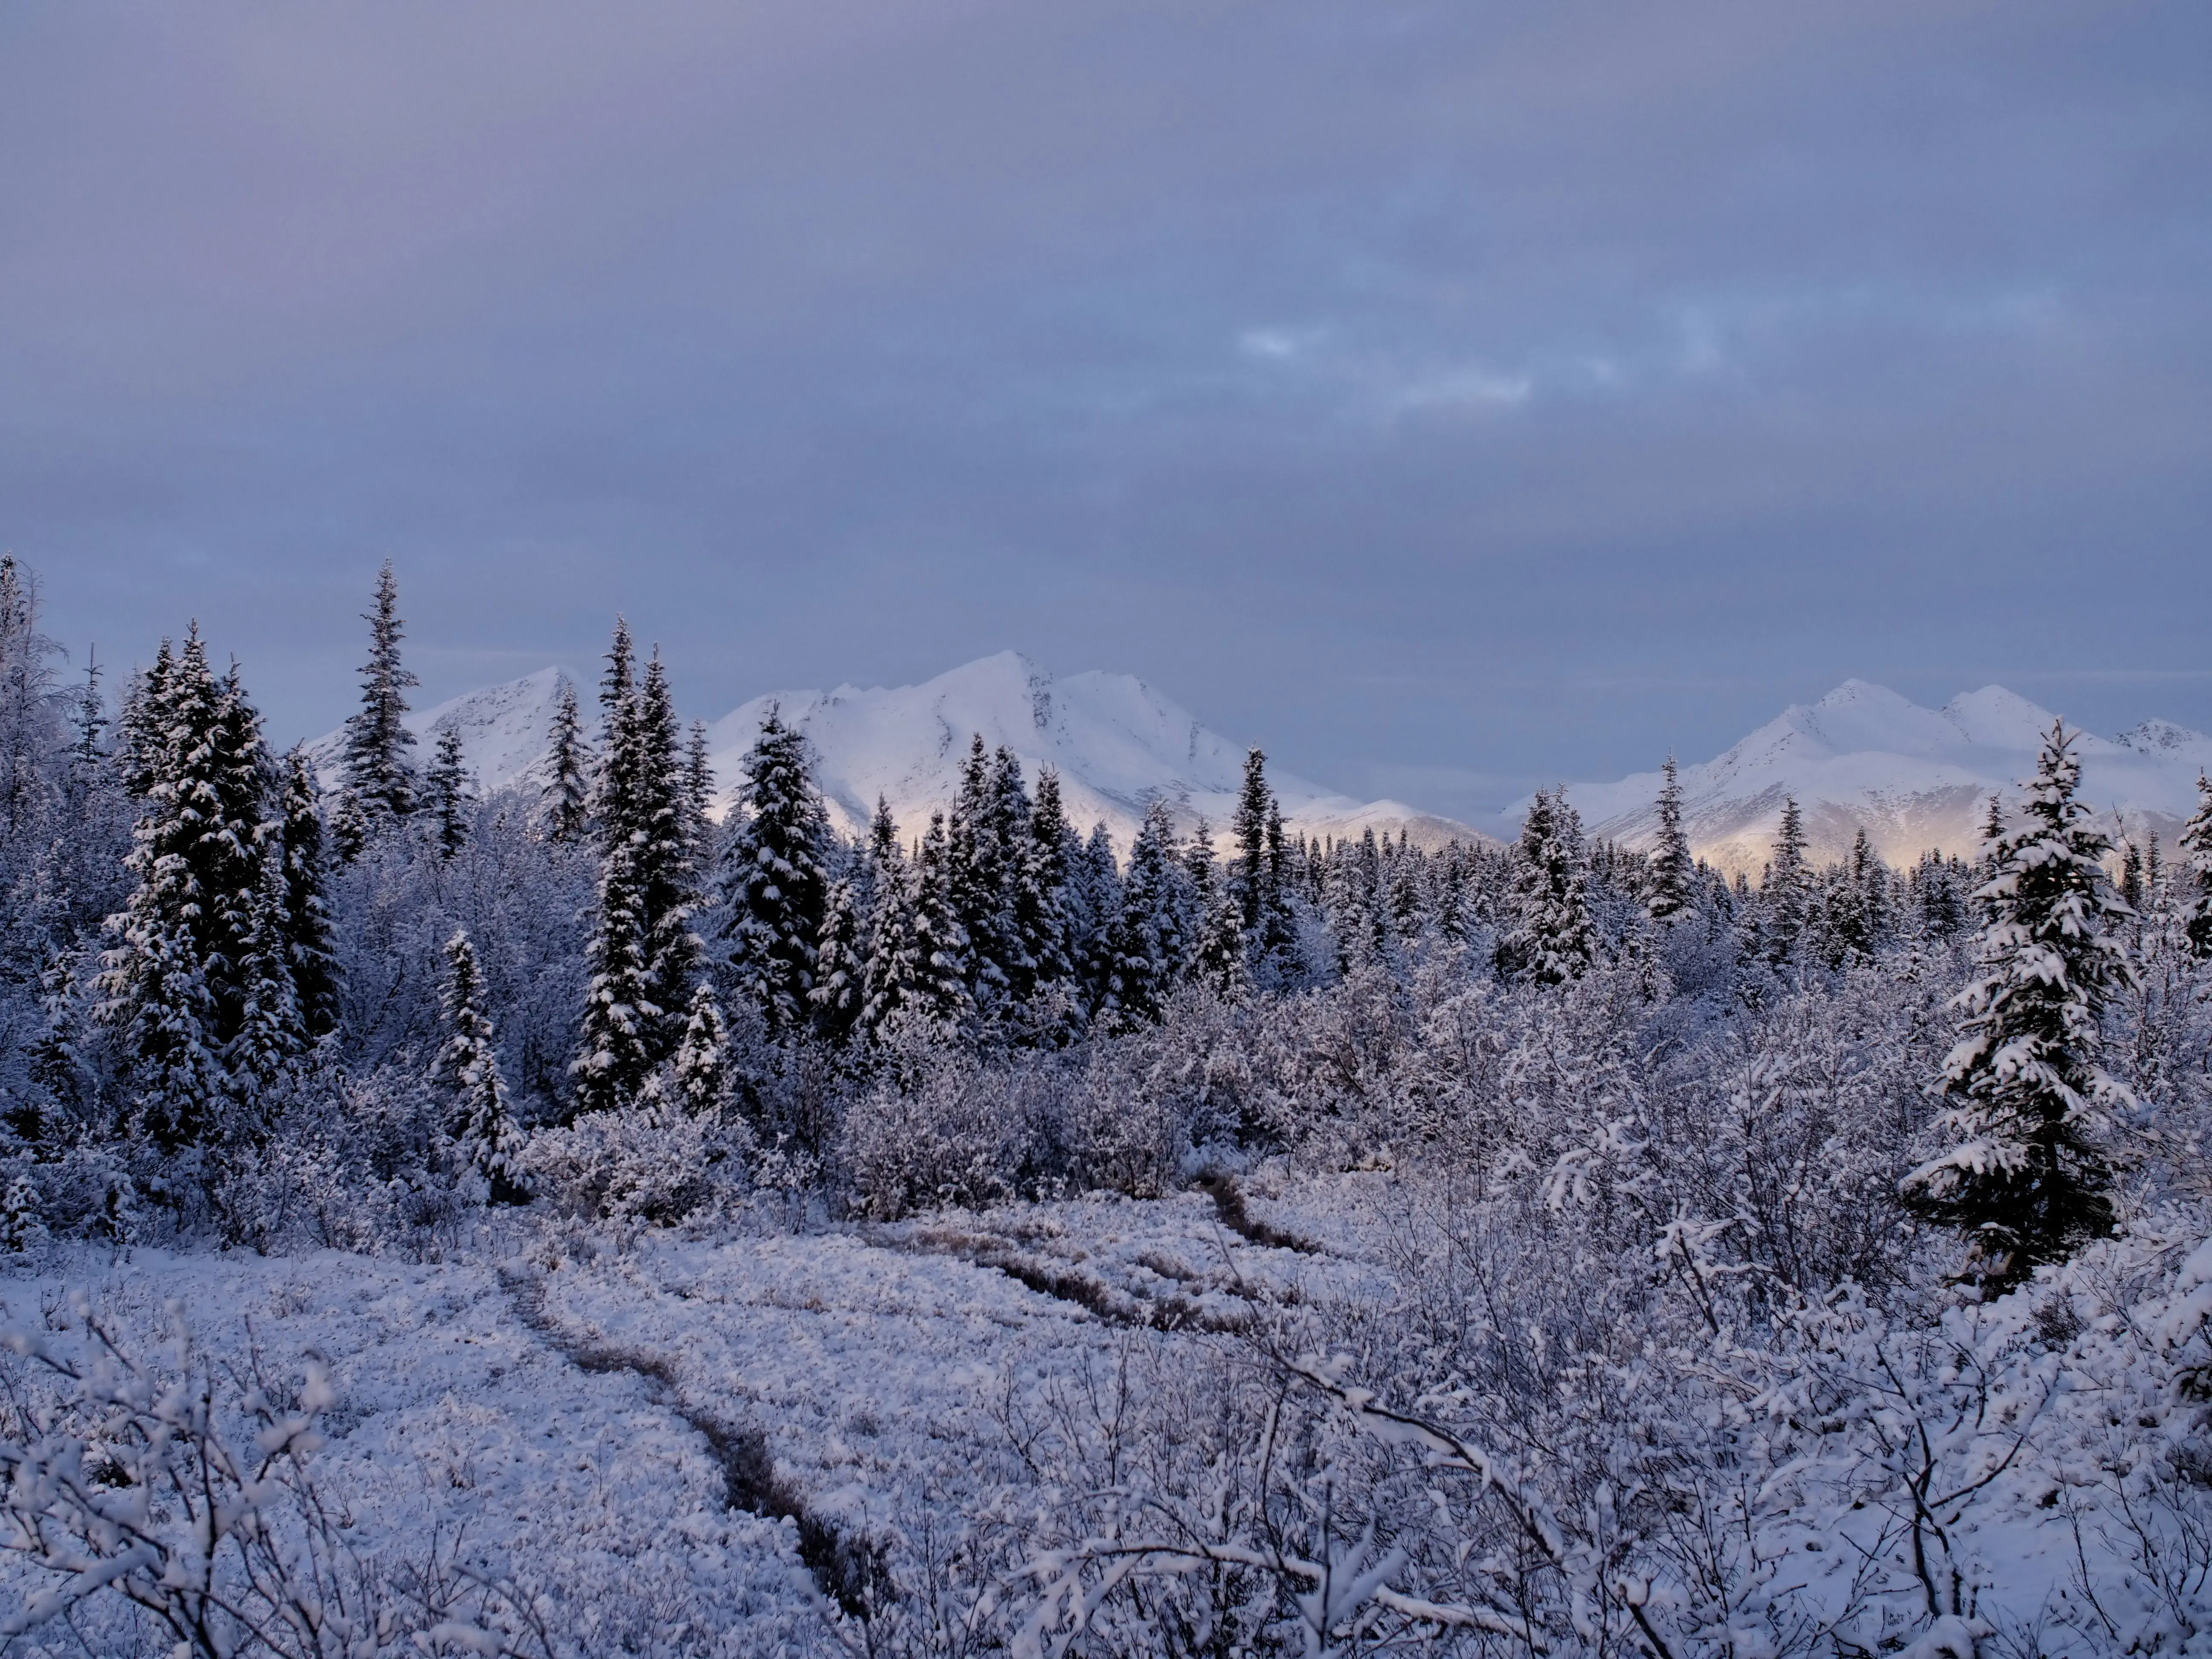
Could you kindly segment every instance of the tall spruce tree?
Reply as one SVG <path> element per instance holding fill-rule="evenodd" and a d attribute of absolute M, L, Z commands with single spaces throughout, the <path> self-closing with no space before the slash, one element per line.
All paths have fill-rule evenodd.
<path fill-rule="evenodd" d="M 962 771 L 961 781 L 946 821 L 947 860 L 952 902 L 967 944 L 963 953 L 970 996 L 986 1018 L 1001 1012 L 1012 994 L 1010 958 L 1018 953 L 1007 856 L 997 807 L 994 773 L 981 733 L 975 733 Z"/>
<path fill-rule="evenodd" d="M 695 720 L 689 729 L 684 760 L 684 794 L 687 828 L 699 866 L 703 869 L 712 863 L 714 829 L 712 813 L 714 792 L 714 781 L 706 722 Z"/>
<path fill-rule="evenodd" d="M 2185 873 L 2181 915 L 2185 935 L 2191 954 L 2199 960 L 2212 958 L 2212 779 L 2199 774 L 2197 809 L 2186 823 L 2180 839 Z"/>
<path fill-rule="evenodd" d="M 523 1137 L 514 1119 L 508 1091 L 497 1059 L 495 1026 L 486 1012 L 487 988 L 474 948 L 465 929 L 457 929 L 445 945 L 447 973 L 440 1000 L 445 1040 L 432 1064 L 428 1084 L 447 1114 L 446 1129 L 463 1164 L 489 1183 L 492 1202 L 512 1203 L 526 1200 L 518 1162 Z"/>
<path fill-rule="evenodd" d="M 552 841 L 566 843 L 580 842 L 589 832 L 593 757 L 584 736 L 574 684 L 563 676 L 549 733 L 549 777 L 544 800 L 546 830 Z"/>
<path fill-rule="evenodd" d="M 137 884 L 113 927 L 118 938 L 102 973 L 103 1017 L 120 1028 L 137 1087 L 143 1132 L 167 1151 L 207 1142 L 226 1127 L 227 1107 L 303 1036 L 283 963 L 281 842 L 266 810 L 271 769 L 258 722 L 235 673 L 217 679 L 195 623 L 177 654 L 166 641 L 126 713 L 126 778 L 141 806 L 126 866 Z"/>
<path fill-rule="evenodd" d="M 636 706 L 640 855 L 648 982 L 659 1018 L 651 1035 L 656 1063 L 672 1056 L 681 1033 L 701 963 L 704 945 L 692 928 L 699 911 L 705 860 L 696 829 L 692 793 L 679 744 L 681 731 L 663 660 L 656 646 L 639 687 Z"/>
<path fill-rule="evenodd" d="M 282 769 L 281 830 L 284 877 L 283 926 L 286 952 L 302 1024 L 308 1040 L 318 1042 L 337 1032 L 340 1012 L 341 978 L 329 899 L 323 827 L 315 780 L 304 749 L 295 745 L 284 757 Z"/>
<path fill-rule="evenodd" d="M 0 853 L 28 847 L 35 827 L 42 821 L 50 793 L 51 762 L 65 739 L 56 696 L 52 660 L 59 648 L 39 632 L 39 588 L 33 574 L 10 556 L 0 555 Z"/>
<path fill-rule="evenodd" d="M 1121 906 L 1110 935 L 1111 965 L 1107 999 L 1108 1023 L 1122 1030 L 1157 1021 L 1187 964 L 1188 908 L 1170 811 L 1164 800 L 1152 800 L 1134 840 L 1121 894 Z"/>
<path fill-rule="evenodd" d="M 2111 1165 L 2100 1142 L 2112 1112 L 2129 1103 L 2128 1091 L 2100 1067 L 2102 1016 L 2113 996 L 2135 981 L 2126 950 L 2109 925 L 2126 913 L 2117 905 L 2102 864 L 2113 848 L 2076 797 L 2081 771 L 2073 735 L 2054 724 L 2011 833 L 2000 835 L 1987 852 L 1991 875 L 1978 894 L 1988 916 L 1978 939 L 1978 974 L 1954 1001 L 1963 1019 L 1942 1077 L 1948 1103 L 1936 1124 L 1953 1144 L 1905 1179 L 1905 1198 L 1925 1216 L 1964 1232 L 1971 1244 L 1970 1274 L 1992 1292 L 2021 1283 L 2037 1265 L 2057 1261 L 2112 1225 Z"/>
<path fill-rule="evenodd" d="M 826 811 L 813 782 L 805 734 L 782 722 L 773 703 L 744 763 L 744 779 L 721 857 L 720 890 L 726 918 L 723 932 L 726 982 L 759 1011 L 772 1033 L 799 1031 L 809 1017 L 829 884 L 826 860 L 830 834 Z"/>
<path fill-rule="evenodd" d="M 1682 820 L 1683 797 L 1674 755 L 1668 753 L 1662 769 L 1662 787 L 1656 800 L 1657 831 L 1650 866 L 1650 882 L 1646 909 L 1651 920 L 1668 927 L 1680 921 L 1692 907 L 1696 873 Z"/>
<path fill-rule="evenodd" d="M 381 566 L 371 611 L 362 614 L 372 628 L 369 658 L 362 669 L 362 705 L 344 725 L 342 763 L 344 830 L 341 854 L 349 859 L 393 820 L 410 816 L 416 805 L 411 755 L 416 738 L 404 721 L 409 708 L 404 693 L 420 683 L 402 662 L 400 649 L 404 624 L 398 614 L 396 574 L 389 560 Z"/>
<path fill-rule="evenodd" d="M 815 1028 L 833 1042 L 843 1042 L 859 1021 L 865 1001 L 867 961 L 866 917 L 870 892 L 857 870 L 848 870 L 830 879 L 815 954 L 814 982 L 807 996 Z"/>
<path fill-rule="evenodd" d="M 1511 924 L 1496 946 L 1496 965 L 1501 978 L 1556 986 L 1582 977 L 1596 960 L 1596 933 L 1588 906 L 1588 876 L 1578 817 L 1560 791 L 1535 793 L 1514 854 Z"/>
<path fill-rule="evenodd" d="M 441 860 L 451 860 L 467 845 L 471 778 L 465 760 L 459 725 L 449 725 L 439 732 L 431 764 L 424 775 L 424 804 L 429 814 L 432 841 Z"/>
<path fill-rule="evenodd" d="M 898 840 L 896 825 L 884 799 L 878 797 L 866 854 L 870 873 L 870 900 L 866 927 L 866 951 L 862 975 L 860 1030 L 872 1034 L 915 1000 L 921 975 L 914 913 L 916 897 L 913 875 Z"/>
<path fill-rule="evenodd" d="M 627 623 L 618 618 L 603 689 L 607 733 L 592 815 L 600 836 L 601 870 L 587 956 L 590 980 L 577 1057 L 571 1066 L 579 1110 L 605 1109 L 631 1102 L 680 1041 L 701 947 L 690 924 L 698 902 L 696 853 L 689 836 L 677 721 L 657 650 L 640 682 Z"/>
<path fill-rule="evenodd" d="M 1763 936 L 1768 959 L 1778 964 L 1796 959 L 1808 928 L 1811 896 L 1811 873 L 1806 860 L 1807 843 L 1800 806 L 1793 796 L 1785 798 L 1772 859 L 1760 889 Z"/>
<path fill-rule="evenodd" d="M 1191 972 L 1200 981 L 1223 996 L 1234 996 L 1246 988 L 1249 970 L 1244 910 L 1232 880 L 1223 879 L 1217 868 L 1211 827 L 1201 818 L 1183 858 L 1191 884 L 1190 924 L 1194 933 L 1189 954 Z"/>
<path fill-rule="evenodd" d="M 1054 988 L 1065 988 L 1074 977 L 1066 893 L 1074 837 L 1063 813 L 1059 774 L 1049 766 L 1041 770 L 1028 818 L 1026 843 L 1018 849 L 1019 864 L 1014 915 L 1029 976 L 1027 994 L 1034 995 Z"/>
<path fill-rule="evenodd" d="M 973 1027 L 977 1013 L 973 995 L 969 945 L 957 907 L 954 856 L 945 814 L 934 811 L 915 860 L 912 906 L 908 913 L 909 939 L 900 955 L 912 963 L 913 981 L 907 994 L 906 1006 L 943 1032 L 963 1032 Z"/>

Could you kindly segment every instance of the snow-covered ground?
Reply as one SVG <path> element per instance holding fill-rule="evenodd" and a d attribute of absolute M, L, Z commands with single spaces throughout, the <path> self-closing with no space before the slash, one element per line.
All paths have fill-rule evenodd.
<path fill-rule="evenodd" d="M 230 1253 L 60 1249 L 0 1280 L 5 1326 L 62 1353 L 83 1349 L 88 1312 L 148 1354 L 179 1319 L 222 1370 L 295 1378 L 313 1360 L 328 1365 L 336 1395 L 313 1467 L 354 1551 L 391 1562 L 457 1559 L 511 1580 L 557 1633 L 556 1651 L 753 1655 L 837 1653 L 867 1645 L 795 1516 L 759 1513 L 763 1470 L 795 1511 L 931 1582 L 931 1551 L 975 1547 L 977 1528 L 1054 1499 L 1010 1426 L 1043 1419 L 1125 1363 L 1129 1343 L 1232 1346 L 1256 1310 L 1389 1305 L 1412 1291 L 1391 1247 L 1407 1215 L 1392 1176 L 1362 1174 L 1251 1184 L 1241 1206 L 1194 1190 L 1147 1202 L 1102 1196 L 790 1233 L 761 1215 L 703 1237 L 600 1231 L 528 1218 L 482 1229 L 448 1260 L 411 1263 L 327 1251 L 281 1259 Z M 1997 1316 L 1982 1352 L 2027 1356 L 1993 1395 L 1993 1424 L 1952 1431 L 1961 1484 L 2003 1454 L 1985 1494 L 1953 1503 L 1953 1549 L 1984 1586 L 1979 1617 L 1934 1626 L 1914 1654 L 1952 1651 L 1929 1640 L 2026 1632 L 2081 1568 L 2112 1577 L 2112 1606 L 2131 1605 L 2111 1528 L 2094 1518 L 2098 1425 L 2154 1408 L 2149 1366 L 2160 1345 L 2197 1345 L 2212 1296 L 2212 1251 L 2180 1235 L 2115 1250 L 2074 1292 L 2087 1329 L 2057 1359 L 2051 1310 Z M 1772 1583 L 1831 1617 L 1899 1539 L 1880 1504 L 1858 1500 L 1865 1460 L 1799 1449 L 1768 1472 L 1775 1492 L 1798 1492 L 1758 1524 L 1782 1561 Z M 1955 1413 L 1959 1366 L 1940 1356 L 1907 1391 L 1870 1412 Z M 1838 1336 L 1823 1363 L 1893 1376 L 1907 1344 L 1875 1329 Z M 1925 1621 L 1915 1590 L 1867 1601 L 1887 1650 Z M 1776 1383 L 1757 1410 L 1808 1415 L 1823 1383 Z M 2014 1425 L 2049 1425 L 2050 1447 L 2027 1457 L 2004 1451 Z M 1 1602 L 31 1577 L 12 1555 L 0 1559 Z M 22 1399 L 33 1368 L 11 1358 L 2 1380 Z M 1014 1598 L 1018 1538 L 993 1571 Z M 2134 1303 L 2094 1289 L 2134 1276 Z M 746 1443 L 767 1459 L 745 1476 Z"/>

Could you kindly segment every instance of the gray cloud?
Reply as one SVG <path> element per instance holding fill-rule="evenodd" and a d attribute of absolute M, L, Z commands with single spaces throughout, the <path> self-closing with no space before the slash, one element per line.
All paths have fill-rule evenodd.
<path fill-rule="evenodd" d="M 369 574 L 395 557 L 428 696 L 554 659 L 587 668 L 617 606 L 669 649 L 687 705 L 710 714 L 770 686 L 905 679 L 1012 644 L 1060 669 L 1130 668 L 1312 775 L 1468 812 L 1547 777 L 1609 774 L 1717 748 L 1778 707 L 1855 673 L 1923 697 L 2002 678 L 2106 728 L 2156 714 L 2212 726 L 2201 621 L 2208 596 L 2212 106 L 2201 94 L 2212 15 L 2190 4 L 1506 5 L 1239 0 L 637 4 L 398 2 L 304 8 L 30 3 L 0 21 L 0 539 L 46 570 L 56 630 L 128 659 L 198 613 L 290 736 L 343 714 Z"/>

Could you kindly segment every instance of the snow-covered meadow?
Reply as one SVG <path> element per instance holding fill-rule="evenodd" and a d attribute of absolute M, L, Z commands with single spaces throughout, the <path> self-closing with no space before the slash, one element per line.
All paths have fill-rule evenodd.
<path fill-rule="evenodd" d="M 1318 1177 L 1264 1169 L 1244 1176 L 1241 1220 L 1297 1248 L 1245 1237 L 1209 1192 L 1021 1205 L 875 1225 L 801 1225 L 764 1207 L 689 1230 L 610 1229 L 511 1218 L 487 1223 L 435 1259 L 46 1246 L 0 1285 L 14 1343 L 7 1398 L 18 1415 L 66 1392 L 25 1351 L 83 1352 L 93 1322 L 167 1378 L 185 1329 L 234 1425 L 250 1374 L 275 1392 L 324 1366 L 330 1395 L 306 1470 L 387 1614 L 428 1650 L 745 1655 L 883 1652 L 1288 1650 L 1419 1650 L 1486 1652 L 1658 1650 L 1637 1618 L 1649 1606 L 1680 1640 L 1690 1613 L 1708 1626 L 1695 1651 L 2089 1654 L 2183 1648 L 2212 1562 L 2199 1403 L 2212 1366 L 2212 1210 L 2179 1205 L 2008 1301 L 1905 1329 L 1848 1293 L 1799 1316 L 1784 1341 L 1740 1342 L 1691 1274 L 1655 1273 L 1645 1316 L 1578 1355 L 1594 1308 L 1571 1306 L 1571 1261 L 1504 1263 L 1497 1210 L 1389 1171 Z M 106 1595 L 15 1638 L 9 1652 L 165 1652 L 151 1620 Z M 1476 1308 L 1551 1291 L 1550 1323 L 1484 1322 Z M 423 1586 L 464 1587 L 459 1568 L 496 1593 L 428 1617 Z M 1509 1401 L 1484 1350 L 1540 1375 Z M 6 1557 L 10 1598 L 55 1577 Z"/>

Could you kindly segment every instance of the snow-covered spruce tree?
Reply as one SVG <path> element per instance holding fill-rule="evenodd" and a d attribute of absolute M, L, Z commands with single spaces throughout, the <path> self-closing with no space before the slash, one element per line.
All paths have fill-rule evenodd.
<path fill-rule="evenodd" d="M 471 800 L 471 775 L 465 763 L 458 725 L 446 726 L 438 735 L 432 762 L 424 776 L 423 805 L 429 815 L 432 840 L 441 859 L 450 862 L 467 844 Z"/>
<path fill-rule="evenodd" d="M 1511 922 L 1497 944 L 1495 963 L 1501 978 L 1556 986 L 1582 977 L 1597 960 L 1597 940 L 1587 900 L 1587 876 L 1578 814 L 1565 802 L 1563 791 L 1535 793 L 1514 854 Z"/>
<path fill-rule="evenodd" d="M 485 1012 L 486 986 L 474 949 L 465 930 L 458 928 L 445 944 L 446 976 L 441 990 L 441 1012 L 445 1040 L 434 1060 L 428 1085 L 447 1111 L 446 1130 L 462 1164 L 487 1182 L 495 1203 L 526 1202 L 527 1194 L 520 1185 L 519 1158 L 523 1137 L 513 1117 L 507 1088 L 497 1058 L 495 1026 Z"/>
<path fill-rule="evenodd" d="M 2179 840 L 2185 862 L 2180 875 L 2179 911 L 2191 953 L 2200 960 L 2212 958 L 2212 780 L 2200 773 L 2197 810 L 2189 820 Z"/>
<path fill-rule="evenodd" d="M 638 682 L 627 624 L 618 619 L 602 697 L 608 712 L 605 748 L 592 814 L 599 832 L 602 867 L 587 957 L 591 976 L 577 1057 L 571 1065 L 579 1110 L 606 1109 L 629 1102 L 677 1047 L 696 972 L 700 945 L 690 925 L 697 903 L 696 869 L 689 837 L 675 715 L 658 652 Z"/>
<path fill-rule="evenodd" d="M 1669 752 L 1662 768 L 1662 786 L 1656 804 L 1658 823 L 1656 843 L 1650 860 L 1650 886 L 1645 911 L 1653 921 L 1669 927 L 1680 921 L 1692 907 L 1696 873 L 1682 820 L 1682 794 L 1675 757 Z"/>
<path fill-rule="evenodd" d="M 807 996 L 816 1029 L 832 1042 L 843 1042 L 859 1020 L 864 1004 L 867 960 L 866 913 L 871 890 L 858 868 L 849 868 L 830 880 L 816 951 L 814 983 Z"/>
<path fill-rule="evenodd" d="M 914 875 L 904 856 L 887 803 L 879 795 L 866 854 L 870 871 L 870 906 L 867 916 L 859 1026 L 863 1032 L 872 1033 L 915 999 L 921 974 L 913 916 L 915 902 Z"/>
<path fill-rule="evenodd" d="M 33 574 L 11 556 L 0 555 L 0 848 L 28 850 L 36 825 L 42 820 L 52 784 L 51 763 L 66 740 L 55 689 L 52 660 L 59 648 L 39 632 L 37 583 Z"/>
<path fill-rule="evenodd" d="M 1033 804 L 1025 784 L 1020 761 L 1009 747 L 1000 745 L 993 754 L 986 829 L 996 869 L 997 902 L 994 925 L 1009 1003 L 1024 1005 L 1036 994 L 1038 966 L 1030 950 L 1024 921 L 1024 872 L 1032 842 Z"/>
<path fill-rule="evenodd" d="M 964 1032 L 973 1027 L 977 1012 L 970 987 L 973 981 L 969 942 L 957 906 L 952 852 L 945 814 L 933 813 L 915 860 L 913 878 L 913 901 L 908 915 L 909 938 L 900 955 L 912 963 L 913 981 L 904 1006 L 945 1034 Z"/>
<path fill-rule="evenodd" d="M 1237 908 L 1244 936 L 1245 977 L 1264 987 L 1279 988 L 1292 975 L 1297 933 L 1285 868 L 1285 849 L 1279 807 L 1265 775 L 1265 753 L 1255 745 L 1248 752 L 1231 828 L 1237 848 L 1227 874 L 1225 886 Z"/>
<path fill-rule="evenodd" d="M 1120 910 L 1111 934 L 1111 971 L 1107 1000 L 1108 1024 L 1122 1030 L 1158 1021 L 1173 988 L 1184 973 L 1188 951 L 1186 881 L 1177 854 L 1170 808 L 1157 798 L 1149 805 L 1134 842 L 1121 889 Z"/>
<path fill-rule="evenodd" d="M 312 1043 L 335 1033 L 339 1022 L 341 979 L 329 900 L 323 828 L 315 781 L 304 750 L 295 745 L 283 758 L 281 768 L 281 841 L 284 877 L 283 931 L 286 956 L 304 1034 Z"/>
<path fill-rule="evenodd" d="M 743 764 L 744 777 L 720 859 L 725 982 L 734 995 L 757 1008 L 773 1035 L 801 1030 L 809 1016 L 828 889 L 826 858 L 830 833 L 826 811 L 813 782 L 805 734 L 782 722 L 773 703 Z"/>
<path fill-rule="evenodd" d="M 1812 879 L 1806 859 L 1807 844 L 1800 807 L 1793 797 L 1785 797 L 1774 854 L 1760 890 L 1762 938 L 1769 960 L 1778 964 L 1796 959 L 1808 925 Z"/>
<path fill-rule="evenodd" d="M 687 1014 L 684 1031 L 672 1062 L 675 1093 L 692 1117 L 719 1115 L 730 1105 L 733 1093 L 728 1027 L 711 986 L 702 981 L 695 991 Z"/>
<path fill-rule="evenodd" d="M 987 1018 L 1002 1011 L 1012 994 L 1009 957 L 1018 953 L 1007 858 L 996 807 L 994 772 L 980 732 L 974 735 L 947 821 L 947 860 L 953 907 L 967 943 L 964 954 L 970 994 L 980 1014 Z"/>
<path fill-rule="evenodd" d="M 105 962 L 103 1018 L 122 1029 L 144 1132 L 166 1151 L 204 1142 L 216 1132 L 236 1063 L 255 1072 L 303 1036 L 283 971 L 281 848 L 265 808 L 271 769 L 254 714 L 235 675 L 216 679 L 195 624 L 173 658 L 166 641 L 139 688 L 125 724 L 130 742 L 126 775 L 141 806 L 127 865 L 137 884 L 125 910 L 112 921 L 118 941 Z"/>
<path fill-rule="evenodd" d="M 653 1002 L 664 1015 L 650 1035 L 657 1061 L 672 1055 L 701 964 L 703 946 L 692 925 L 700 908 L 705 852 L 696 832 L 691 790 L 679 747 L 680 728 L 664 665 L 656 647 L 640 685 L 637 700 L 638 820 L 633 838 L 639 848 L 645 921 L 647 970 Z"/>
<path fill-rule="evenodd" d="M 712 862 L 715 827 L 711 814 L 714 793 L 714 781 L 706 722 L 696 719 L 690 726 L 684 753 L 684 794 L 687 829 L 699 867 L 704 871 Z"/>
<path fill-rule="evenodd" d="M 567 843 L 583 841 L 589 830 L 593 759 L 583 733 L 575 686 L 563 677 L 549 733 L 549 779 L 544 793 L 545 830 L 553 841 Z"/>
<path fill-rule="evenodd" d="M 1033 995 L 1067 986 L 1074 975 L 1066 896 L 1073 836 L 1064 815 L 1058 772 L 1048 767 L 1041 770 L 1028 818 L 1026 842 L 1018 851 L 1015 919 L 1028 973 L 1027 994 Z"/>
<path fill-rule="evenodd" d="M 1113 972 L 1113 935 L 1121 912 L 1121 891 L 1119 871 L 1108 829 L 1101 821 L 1079 844 L 1073 844 L 1064 908 L 1068 920 L 1070 951 L 1086 1014 L 1096 1015 L 1103 1011 L 1110 994 Z"/>
<path fill-rule="evenodd" d="M 397 585 L 392 566 L 387 559 L 380 568 L 372 610 L 362 616 L 372 625 L 369 658 L 362 669 L 362 706 L 344 724 L 338 837 L 340 854 L 349 860 L 393 821 L 411 815 L 416 803 L 411 753 L 416 739 L 404 721 L 408 708 L 404 692 L 420 683 L 403 665 L 399 648 L 404 626 L 397 611 Z"/>
<path fill-rule="evenodd" d="M 1918 1212 L 1967 1236 L 1972 1276 L 1991 1291 L 2008 1288 L 2111 1228 L 2110 1164 L 2100 1144 L 2112 1111 L 2130 1103 L 2126 1091 L 2100 1067 L 2101 1017 L 2112 996 L 2133 984 L 2133 968 L 2108 922 L 2123 915 L 2102 866 L 2112 848 L 2075 795 L 2081 772 L 2073 735 L 2058 724 L 2049 733 L 2011 835 L 2000 835 L 1988 853 L 1994 872 L 1978 895 L 1988 915 L 1978 941 L 1978 973 L 1954 1002 L 1962 1016 L 1960 1039 L 1944 1067 L 1947 1107 L 1936 1121 L 1953 1144 L 1905 1178 L 1904 1195 Z"/>
<path fill-rule="evenodd" d="M 1191 885 L 1190 916 L 1192 927 L 1191 969 L 1195 977 L 1221 995 L 1231 996 L 1241 992 L 1247 983 L 1248 964 L 1243 908 L 1234 890 L 1218 873 L 1210 826 L 1201 818 L 1183 859 Z"/>

